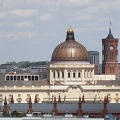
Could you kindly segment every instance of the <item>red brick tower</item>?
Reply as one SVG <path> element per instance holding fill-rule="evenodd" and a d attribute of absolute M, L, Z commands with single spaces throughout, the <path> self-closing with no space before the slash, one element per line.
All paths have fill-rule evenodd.
<path fill-rule="evenodd" d="M 111 75 L 115 75 L 116 78 L 118 78 L 119 74 L 118 57 L 118 43 L 119 39 L 113 37 L 113 36 L 111 32 L 111 22 L 110 24 L 109 33 L 107 37 L 107 38 L 102 39 L 102 73 L 104 74 Z"/>

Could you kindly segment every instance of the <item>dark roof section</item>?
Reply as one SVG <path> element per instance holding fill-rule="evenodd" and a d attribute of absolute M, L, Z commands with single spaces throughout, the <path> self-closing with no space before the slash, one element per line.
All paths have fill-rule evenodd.
<path fill-rule="evenodd" d="M 77 112 L 78 108 L 78 103 L 59 103 L 58 105 L 57 103 L 57 108 L 58 112 L 60 112 L 67 113 L 65 112 L 72 113 Z M 104 107 L 102 103 L 84 103 L 83 102 L 82 107 L 83 112 L 87 112 L 89 113 L 91 112 L 98 113 L 96 112 L 100 113 L 104 108 L 102 107 Z M 33 103 L 32 106 L 33 111 L 40 111 L 42 113 L 46 113 L 44 112 L 51 113 L 52 113 L 53 108 L 53 104 L 51 103 Z M 15 103 L 13 104 L 8 104 L 8 106 L 10 106 L 11 111 L 17 110 L 18 111 L 26 111 L 27 113 L 28 107 L 28 103 Z M 108 107 L 108 111 L 113 113 L 118 112 L 119 114 L 120 108 L 120 104 L 118 103 L 108 103 L 107 106 Z"/>

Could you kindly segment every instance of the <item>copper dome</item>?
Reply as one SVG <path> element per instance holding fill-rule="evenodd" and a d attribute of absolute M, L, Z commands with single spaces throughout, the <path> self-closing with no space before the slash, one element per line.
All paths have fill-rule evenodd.
<path fill-rule="evenodd" d="M 67 31 L 66 41 L 61 43 L 57 46 L 56 47 L 53 52 L 52 54 L 51 61 L 89 61 L 88 54 L 88 53 L 85 47 L 81 44 L 75 41 L 74 34 L 74 32 L 72 28 L 69 28 Z"/>

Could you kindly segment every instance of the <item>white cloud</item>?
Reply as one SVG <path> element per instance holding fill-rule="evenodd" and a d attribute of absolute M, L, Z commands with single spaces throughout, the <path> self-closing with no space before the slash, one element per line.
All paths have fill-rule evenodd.
<path fill-rule="evenodd" d="M 33 22 L 31 21 L 21 21 L 23 22 L 18 22 L 13 25 L 17 28 L 20 28 L 33 27 Z"/>
<path fill-rule="evenodd" d="M 21 37 L 26 38 L 27 37 L 28 38 L 32 38 L 34 35 L 35 34 L 31 31 L 27 31 L 23 32 L 20 32 L 7 34 L 2 34 L 1 33 L 0 38 L 16 38 L 16 40 L 19 38 L 23 38 Z"/>
<path fill-rule="evenodd" d="M 1 33 L 0 38 L 10 38 L 16 36 L 18 34 L 2 34 Z"/>
<path fill-rule="evenodd" d="M 37 14 L 37 10 L 33 9 L 16 9 L 9 12 L 9 13 L 14 15 L 18 17 L 23 17 L 28 18 L 26 17 L 31 17 Z"/>
<path fill-rule="evenodd" d="M 6 18 L 7 16 L 7 12 L 3 12 L 5 11 L 1 12 L 0 13 L 0 18 Z"/>
<path fill-rule="evenodd" d="M 48 21 L 52 20 L 52 14 L 48 13 L 40 15 L 40 17 L 39 17 L 41 21 Z"/>
<path fill-rule="evenodd" d="M 62 0 L 61 3 L 62 4 L 64 5 L 73 7 L 74 6 L 85 6 L 91 3 L 93 1 L 91 0 L 72 0 L 66 1 L 68 0 Z"/>
<path fill-rule="evenodd" d="M 31 31 L 28 31 L 21 33 L 28 38 L 32 38 L 34 35 L 35 34 Z"/>

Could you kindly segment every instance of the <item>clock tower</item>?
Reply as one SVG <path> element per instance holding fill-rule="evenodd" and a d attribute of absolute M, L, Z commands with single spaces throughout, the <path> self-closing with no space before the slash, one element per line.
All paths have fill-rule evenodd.
<path fill-rule="evenodd" d="M 113 37 L 112 33 L 111 32 L 111 26 L 110 26 L 109 30 L 109 34 L 108 34 L 107 38 L 102 39 L 102 73 L 104 74 L 111 75 L 115 75 L 116 78 L 118 78 L 119 74 L 118 57 L 118 43 L 119 39 Z M 109 24 L 111 25 L 111 23 Z"/>

